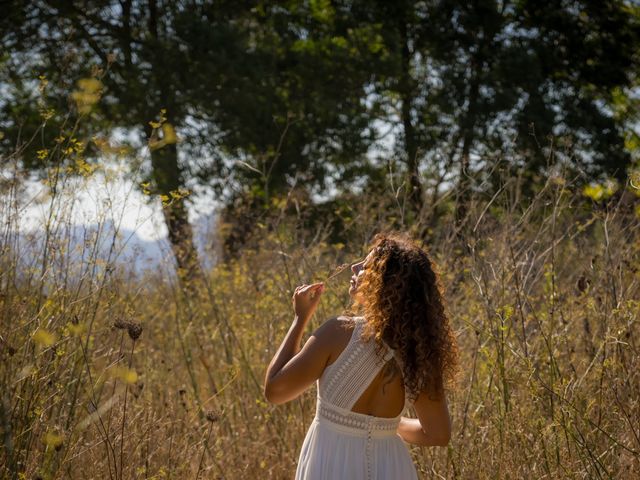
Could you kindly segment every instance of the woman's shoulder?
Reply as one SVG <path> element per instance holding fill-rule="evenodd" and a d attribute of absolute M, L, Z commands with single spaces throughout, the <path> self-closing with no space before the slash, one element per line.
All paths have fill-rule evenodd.
<path fill-rule="evenodd" d="M 317 329 L 314 334 L 318 339 L 331 345 L 336 346 L 340 349 L 345 347 L 352 337 L 355 329 L 358 325 L 357 317 L 337 316 L 327 320 L 321 325 Z"/>
<path fill-rule="evenodd" d="M 340 355 L 350 342 L 354 333 L 354 330 L 357 325 L 357 317 L 337 316 L 329 319 L 320 326 L 317 331 L 322 341 L 326 342 L 331 353 L 327 365 L 331 365 Z"/>
<path fill-rule="evenodd" d="M 331 318 L 327 320 L 317 329 L 327 333 L 333 334 L 346 331 L 351 332 L 359 321 L 361 321 L 361 317 L 337 316 Z"/>

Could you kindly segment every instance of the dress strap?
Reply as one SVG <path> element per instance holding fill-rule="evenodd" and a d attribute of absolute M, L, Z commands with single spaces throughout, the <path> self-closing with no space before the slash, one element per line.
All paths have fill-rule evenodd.
<path fill-rule="evenodd" d="M 384 357 L 385 363 L 395 357 L 395 350 L 389 347 L 386 342 L 382 341 L 382 343 L 386 351 Z"/>
<path fill-rule="evenodd" d="M 350 340 L 333 364 L 326 368 L 319 380 L 318 387 L 318 392 L 321 397 L 333 405 L 350 410 L 375 378 L 386 363 L 394 357 L 394 351 L 383 344 L 381 352 L 375 341 L 363 341 L 361 336 L 365 323 L 363 318 L 359 317 L 355 319 L 352 335 Z"/>

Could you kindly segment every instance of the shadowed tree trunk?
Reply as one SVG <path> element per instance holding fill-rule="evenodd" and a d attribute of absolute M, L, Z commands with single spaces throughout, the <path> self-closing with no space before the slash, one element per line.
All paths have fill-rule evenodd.
<path fill-rule="evenodd" d="M 203 285 L 204 277 L 202 273 L 193 239 L 193 231 L 188 219 L 184 196 L 171 194 L 185 187 L 183 172 L 178 162 L 177 139 L 166 139 L 166 133 L 163 129 L 163 138 L 164 144 L 158 148 L 151 148 L 152 176 L 159 194 L 167 196 L 169 201 L 163 201 L 162 211 L 168 231 L 168 236 L 176 262 L 178 276 L 183 287 L 187 287 L 196 281 Z M 154 49 L 152 59 L 152 69 L 155 74 L 153 78 L 161 94 L 160 98 L 164 103 L 165 112 L 170 120 L 169 126 L 174 135 L 172 115 L 175 114 L 175 109 L 170 107 L 176 105 L 175 91 L 170 82 L 163 72 L 163 64 L 164 60 L 160 49 Z M 148 6 L 149 12 L 147 28 L 152 38 L 160 45 L 161 40 L 158 34 L 159 18 L 157 0 L 149 0 Z M 152 141 L 153 131 L 149 125 L 144 125 L 148 140 Z M 157 108 L 151 115 L 156 115 L 162 108 Z"/>
<path fill-rule="evenodd" d="M 193 231 L 188 219 L 188 214 L 184 198 L 170 194 L 184 187 L 183 173 L 178 163 L 176 143 L 165 145 L 151 151 L 152 175 L 158 194 L 167 196 L 169 200 L 163 202 L 162 211 L 168 231 L 168 236 L 176 262 L 179 277 L 182 282 L 189 284 L 194 281 L 205 281 L 201 270 L 193 238 Z M 147 129 L 148 139 L 151 135 L 151 130 Z"/>
<path fill-rule="evenodd" d="M 456 227 L 460 234 L 468 215 L 469 203 L 471 199 L 471 184 L 469 176 L 470 156 L 471 148 L 475 139 L 475 130 L 477 125 L 483 121 L 479 94 L 485 68 L 490 67 L 491 59 L 489 49 L 495 37 L 498 23 L 489 23 L 487 28 L 482 29 L 477 51 L 472 54 L 470 61 L 471 75 L 469 80 L 468 107 L 461 120 L 461 135 L 463 140 L 460 158 L 460 166 L 457 190 L 455 216 Z M 507 5 L 503 4 L 500 16 L 501 18 Z M 476 1 L 475 8 L 480 7 Z"/>
<path fill-rule="evenodd" d="M 418 152 L 415 131 L 412 121 L 413 93 L 411 74 L 411 59 L 413 54 L 410 50 L 406 18 L 406 12 L 400 17 L 399 29 L 402 42 L 400 92 L 402 107 L 401 111 L 405 142 L 405 152 L 407 156 L 407 164 L 409 187 L 409 194 L 408 198 L 410 206 L 416 218 L 419 216 L 423 206 L 423 195 L 418 166 Z"/>
<path fill-rule="evenodd" d="M 469 177 L 470 152 L 474 137 L 474 130 L 476 123 L 478 94 L 479 92 L 478 69 L 482 67 L 475 66 L 474 73 L 474 77 L 470 86 L 469 105 L 468 109 L 463 119 L 462 128 L 463 143 L 460 158 L 460 163 L 459 176 L 457 188 L 457 197 L 455 213 L 456 227 L 462 227 L 466 220 L 468 209 L 468 205 L 471 197 Z"/>
<path fill-rule="evenodd" d="M 179 278 L 183 281 L 189 284 L 195 281 L 203 281 L 204 279 L 200 266 L 197 251 L 194 244 L 192 228 L 187 218 L 187 210 L 185 206 L 184 200 L 181 199 L 168 206 L 163 206 L 163 215 L 167 224 L 169 240 L 177 263 Z"/>

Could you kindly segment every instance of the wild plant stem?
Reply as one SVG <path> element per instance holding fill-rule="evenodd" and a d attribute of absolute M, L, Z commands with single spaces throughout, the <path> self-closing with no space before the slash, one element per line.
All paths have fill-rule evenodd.
<path fill-rule="evenodd" d="M 120 478 L 123 479 L 124 477 L 123 448 L 124 440 L 124 434 L 126 422 L 127 396 L 128 398 L 128 387 L 129 383 L 125 380 L 125 391 L 123 411 L 123 416 L 121 428 L 121 433 L 120 456 Z M 133 340 L 129 360 L 128 367 L 130 370 L 132 363 L 132 359 L 135 347 L 136 340 Z"/>
<path fill-rule="evenodd" d="M 198 480 L 200 473 L 201 472 L 204 459 L 205 452 L 206 452 L 213 426 L 213 422 L 209 422 L 209 427 L 207 437 L 203 446 L 203 448 L 195 480 Z"/>

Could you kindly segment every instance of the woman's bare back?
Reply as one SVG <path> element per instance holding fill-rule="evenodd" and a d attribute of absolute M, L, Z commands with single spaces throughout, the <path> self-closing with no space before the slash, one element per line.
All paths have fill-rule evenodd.
<path fill-rule="evenodd" d="M 389 418 L 397 417 L 403 410 L 405 403 L 405 394 L 401 371 L 395 359 L 391 358 L 384 366 L 354 404 L 351 410 L 355 412 L 378 417 Z M 335 347 L 325 368 L 334 363 L 347 346 L 352 336 L 355 324 L 354 320 L 347 317 L 340 317 L 342 328 L 336 329 L 335 342 Z"/>

